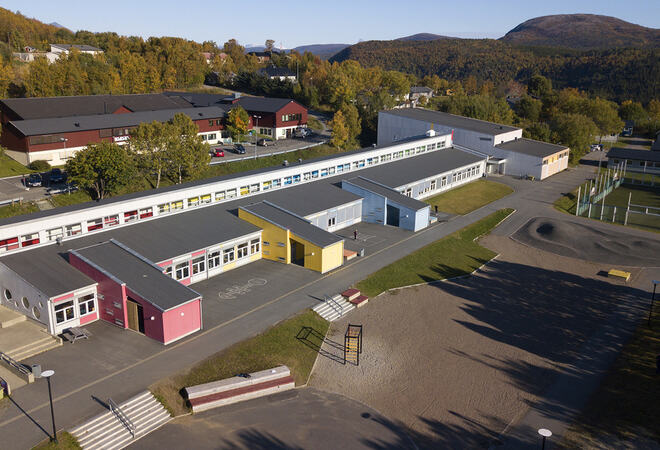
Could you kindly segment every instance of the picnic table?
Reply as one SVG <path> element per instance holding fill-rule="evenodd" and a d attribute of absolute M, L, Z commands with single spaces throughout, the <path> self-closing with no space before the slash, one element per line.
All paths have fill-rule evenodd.
<path fill-rule="evenodd" d="M 66 331 L 70 336 L 69 340 L 73 343 L 78 339 L 88 339 L 91 335 L 91 333 L 87 330 L 81 327 L 71 327 L 66 330 Z"/>

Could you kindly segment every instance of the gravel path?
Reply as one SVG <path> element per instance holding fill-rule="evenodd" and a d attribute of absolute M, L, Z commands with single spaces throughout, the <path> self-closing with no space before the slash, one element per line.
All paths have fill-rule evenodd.
<path fill-rule="evenodd" d="M 377 297 L 369 304 L 330 326 L 328 339 L 342 344 L 347 323 L 364 324 L 364 350 L 359 367 L 341 364 L 329 358 L 319 357 L 309 384 L 320 389 L 340 393 L 368 404 L 398 424 L 407 428 L 422 448 L 456 448 L 485 447 L 498 441 L 498 436 L 526 413 L 530 405 L 538 404 L 561 370 L 566 369 L 581 356 L 578 352 L 581 344 L 618 310 L 616 305 L 628 302 L 637 304 L 642 292 L 597 274 L 610 266 L 565 257 L 525 246 L 505 237 L 490 235 L 481 243 L 500 253 L 499 257 L 474 276 L 436 284 L 403 289 Z M 633 283 L 646 283 L 651 275 L 640 269 L 633 269 Z M 338 353 L 337 348 L 327 345 L 326 351 Z"/>

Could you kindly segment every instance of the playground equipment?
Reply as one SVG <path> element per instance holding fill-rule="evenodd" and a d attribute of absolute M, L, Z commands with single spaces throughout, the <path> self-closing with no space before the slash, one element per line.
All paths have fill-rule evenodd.
<path fill-rule="evenodd" d="M 344 339 L 344 365 L 347 361 L 353 363 L 359 367 L 360 354 L 362 353 L 362 325 L 358 325 L 348 324 Z"/>

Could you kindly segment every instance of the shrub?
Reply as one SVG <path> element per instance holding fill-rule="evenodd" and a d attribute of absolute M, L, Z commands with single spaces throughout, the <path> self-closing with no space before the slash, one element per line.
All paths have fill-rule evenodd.
<path fill-rule="evenodd" d="M 28 168 L 32 170 L 39 171 L 46 171 L 50 170 L 51 166 L 50 165 L 47 161 L 41 160 L 36 160 L 29 164 Z"/>

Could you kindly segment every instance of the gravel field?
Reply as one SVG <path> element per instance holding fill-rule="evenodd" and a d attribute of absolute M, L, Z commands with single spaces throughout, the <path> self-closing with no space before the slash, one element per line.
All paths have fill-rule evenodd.
<path fill-rule="evenodd" d="M 579 352 L 581 344 L 625 303 L 636 304 L 647 293 L 628 286 L 647 286 L 652 274 L 643 269 L 632 269 L 633 277 L 628 285 L 601 276 L 610 266 L 567 257 L 523 245 L 505 237 L 491 235 L 481 240 L 481 244 L 501 254 L 483 269 L 472 276 L 445 282 L 402 289 L 381 295 L 362 308 L 331 325 L 327 339 L 341 344 L 348 323 L 364 325 L 364 348 L 359 367 L 341 364 L 330 358 L 319 356 L 309 384 L 320 389 L 340 393 L 369 405 L 399 425 L 408 429 L 421 448 L 455 448 L 486 447 L 497 442 L 500 434 L 524 415 L 531 404 L 544 401 L 543 395 L 556 378 L 559 370 L 568 368 L 578 358 L 585 358 Z M 341 356 L 335 347 L 326 344 L 325 350 Z"/>

